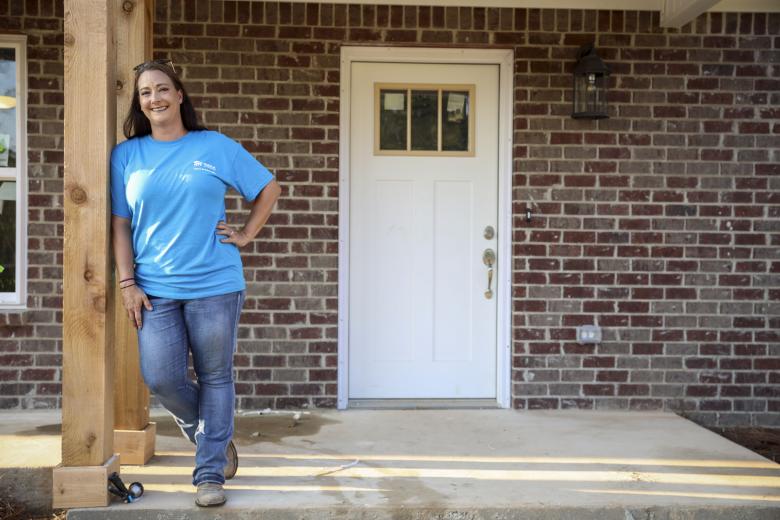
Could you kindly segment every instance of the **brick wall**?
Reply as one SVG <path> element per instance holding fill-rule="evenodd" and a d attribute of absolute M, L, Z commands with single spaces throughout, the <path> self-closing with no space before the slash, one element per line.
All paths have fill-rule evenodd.
<path fill-rule="evenodd" d="M 234 137 L 275 171 L 286 191 L 270 224 L 244 257 L 249 287 L 236 358 L 240 407 L 335 406 L 336 386 L 339 48 L 343 44 L 498 46 L 515 50 L 513 338 L 513 403 L 516 408 L 663 409 L 679 411 L 706 425 L 780 425 L 780 109 L 780 16 L 773 14 L 708 14 L 678 31 L 657 29 L 658 14 L 642 12 L 333 5 L 248 2 L 157 0 L 155 54 L 175 60 L 207 125 Z M 0 29 L 19 29 L 30 35 L 31 309 L 24 313 L 0 313 L 2 407 L 53 406 L 58 388 L 61 219 L 61 206 L 61 22 L 46 10 L 51 2 L 28 2 L 21 8 L 0 0 Z M 570 72 L 578 46 L 592 40 L 612 68 L 611 119 L 597 122 L 570 119 Z M 575 326 L 596 323 L 604 328 L 604 342 L 594 347 L 574 343 Z M 529 225 L 523 217 L 526 206 L 536 215 Z"/>

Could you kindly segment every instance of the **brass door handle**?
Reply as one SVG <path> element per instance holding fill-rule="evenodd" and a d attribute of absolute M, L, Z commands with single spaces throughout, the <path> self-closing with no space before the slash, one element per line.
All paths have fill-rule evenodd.
<path fill-rule="evenodd" d="M 483 253 L 483 262 L 488 268 L 488 285 L 487 289 L 484 294 L 486 299 L 492 299 L 493 295 L 492 287 L 493 269 L 496 259 L 495 253 L 492 249 L 488 248 Z"/>

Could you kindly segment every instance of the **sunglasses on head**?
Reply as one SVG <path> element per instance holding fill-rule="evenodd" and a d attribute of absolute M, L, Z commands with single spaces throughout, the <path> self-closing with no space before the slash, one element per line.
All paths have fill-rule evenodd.
<path fill-rule="evenodd" d="M 138 74 L 149 68 L 153 65 L 161 65 L 170 68 L 176 75 L 176 70 L 173 61 L 170 59 L 158 59 L 156 60 L 152 60 L 146 61 L 137 65 L 133 69 L 134 73 Z"/>

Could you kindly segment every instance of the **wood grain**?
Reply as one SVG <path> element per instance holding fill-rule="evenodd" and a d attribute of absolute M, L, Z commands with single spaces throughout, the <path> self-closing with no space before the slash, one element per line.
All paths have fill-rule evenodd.
<path fill-rule="evenodd" d="M 60 466 L 54 468 L 52 472 L 53 492 L 52 496 L 53 508 L 102 507 L 109 505 L 111 496 L 107 489 L 108 476 L 112 473 L 120 470 L 118 455 L 113 455 L 104 464 L 97 466 L 68 467 Z"/>
<path fill-rule="evenodd" d="M 64 222 L 63 347 L 62 466 L 101 466 L 112 456 L 113 434 L 113 399 L 112 390 L 113 346 L 110 338 L 113 334 L 113 316 L 107 313 L 111 273 L 109 253 L 109 195 L 108 168 L 110 152 L 115 142 L 116 108 L 114 79 L 113 0 L 66 0 L 64 7 L 65 19 L 64 52 Z"/>
<path fill-rule="evenodd" d="M 152 422 L 147 424 L 145 428 L 140 430 L 126 430 L 114 429 L 114 443 L 115 449 L 120 456 L 120 465 L 143 465 L 147 463 L 154 454 L 155 439 L 156 431 L 156 423 Z"/>
<path fill-rule="evenodd" d="M 115 430 L 144 430 L 149 422 L 149 393 L 143 382 L 140 370 L 138 351 L 137 334 L 130 322 L 121 301 L 121 295 L 113 282 L 115 288 L 112 308 L 115 322 L 114 333 L 115 358 L 114 375 L 115 384 L 114 393 L 114 407 L 115 411 L 114 426 Z M 133 67 L 151 58 L 152 54 L 152 15 L 154 8 L 154 0 L 135 0 L 131 6 L 123 0 L 114 0 L 116 4 L 116 32 L 117 50 L 115 63 L 117 83 L 116 94 L 117 117 L 116 134 L 117 143 L 124 140 L 122 126 L 131 104 L 134 79 Z M 152 436 L 152 452 L 154 440 Z M 121 463 L 125 463 L 124 455 Z"/>

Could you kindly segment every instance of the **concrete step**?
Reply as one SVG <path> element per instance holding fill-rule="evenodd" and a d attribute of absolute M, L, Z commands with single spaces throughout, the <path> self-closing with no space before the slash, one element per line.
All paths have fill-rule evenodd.
<path fill-rule="evenodd" d="M 158 417 L 157 453 L 147 466 L 122 466 L 124 482 L 141 481 L 147 492 L 137 503 L 70 511 L 68 519 L 117 519 L 254 518 L 330 520 L 398 520 L 432 518 L 447 520 L 491 519 L 656 520 L 780 520 L 780 466 L 689 421 L 670 413 L 480 410 L 313 410 L 295 418 L 289 415 L 249 415 L 237 417 L 235 439 L 240 455 L 239 473 L 226 486 L 229 501 L 223 508 L 196 508 L 191 477 L 195 453 L 168 415 Z M 60 460 L 56 425 L 44 421 L 35 427 L 16 418 L 25 431 L 13 431 L 14 418 L 0 417 L 0 456 L 0 482 L 15 475 L 7 460 L 18 467 L 26 457 L 52 466 Z M 25 442 L 36 446 L 26 451 Z"/>
<path fill-rule="evenodd" d="M 780 511 L 775 507 L 745 506 L 710 507 L 660 507 L 638 508 L 610 507 L 587 508 L 583 507 L 550 507 L 455 509 L 439 508 L 367 509 L 363 508 L 347 509 L 332 508 L 324 509 L 263 509 L 261 503 L 255 508 L 246 509 L 227 506 L 216 508 L 205 508 L 182 510 L 144 509 L 138 510 L 113 508 L 110 512 L 103 510 L 71 510 L 68 515 L 68 520 L 196 520 L 247 520 L 261 518 L 265 520 L 712 520 L 778 520 Z"/>

